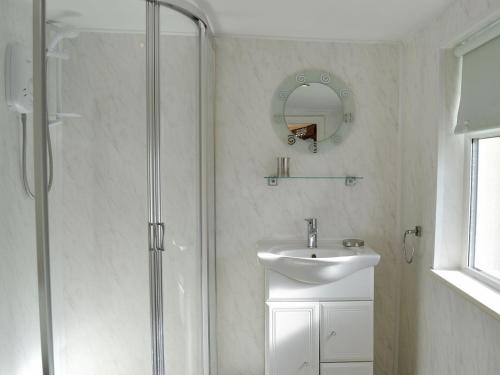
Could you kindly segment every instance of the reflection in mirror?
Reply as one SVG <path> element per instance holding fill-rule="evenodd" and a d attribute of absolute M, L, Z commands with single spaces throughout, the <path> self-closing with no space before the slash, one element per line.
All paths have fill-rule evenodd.
<path fill-rule="evenodd" d="M 304 140 L 311 140 L 315 142 L 320 142 L 333 136 L 338 129 L 342 124 L 344 115 L 342 101 L 334 90 L 330 87 L 321 83 L 304 83 L 293 91 L 289 96 L 286 101 L 284 109 L 284 115 L 288 129 L 294 136 L 289 138 L 289 144 L 294 144 L 296 138 Z"/>

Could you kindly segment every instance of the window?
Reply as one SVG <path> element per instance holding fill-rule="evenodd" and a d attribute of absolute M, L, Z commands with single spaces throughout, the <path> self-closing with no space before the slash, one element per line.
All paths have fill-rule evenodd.
<path fill-rule="evenodd" d="M 472 138 L 471 167 L 469 225 L 469 239 L 468 268 L 474 275 L 495 286 L 500 287 L 500 135 L 499 137 L 477 138 Z"/>
<path fill-rule="evenodd" d="M 500 289 L 500 76 L 497 71 L 500 61 L 500 19 L 471 37 L 455 49 L 455 55 L 461 58 L 461 75 L 460 100 L 455 131 L 457 135 L 464 134 L 470 151 L 470 168 L 468 216 L 468 254 L 465 267 L 468 272 L 482 281 Z"/>
<path fill-rule="evenodd" d="M 454 56 L 446 51 L 441 55 L 443 106 L 443 125 L 448 126 L 455 122 L 454 137 L 449 130 L 440 132 L 438 160 L 435 251 L 432 274 L 495 318 L 500 320 L 500 73 L 500 20 L 470 36 L 454 50 Z"/>

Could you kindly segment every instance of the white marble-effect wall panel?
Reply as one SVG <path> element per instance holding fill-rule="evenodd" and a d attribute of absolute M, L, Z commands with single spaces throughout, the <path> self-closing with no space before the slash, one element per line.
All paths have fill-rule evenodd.
<path fill-rule="evenodd" d="M 399 374 L 404 375 L 440 375 L 445 374 L 468 375 L 472 374 L 497 375 L 500 367 L 500 323 L 432 276 L 429 270 L 432 266 L 435 241 L 437 173 L 443 150 L 437 152 L 441 136 L 451 136 L 452 124 L 442 119 L 450 119 L 449 115 L 443 115 L 443 106 L 448 106 L 447 99 L 442 97 L 440 69 L 441 48 L 450 46 L 450 41 L 457 40 L 476 25 L 500 10 L 500 0 L 458 0 L 442 15 L 425 28 L 407 40 L 404 45 L 402 59 L 402 130 L 401 145 L 402 152 L 401 187 L 401 224 L 403 228 L 422 223 L 424 233 L 417 250 L 417 258 L 413 265 L 402 265 L 402 275 Z M 445 212 L 439 212 L 438 219 L 451 226 L 461 225 L 461 220 L 455 216 L 458 210 L 450 210 L 448 218 Z M 461 190 L 454 185 L 460 178 L 449 180 L 443 188 L 447 190 Z M 458 163 L 448 168 L 462 168 L 463 164 Z M 461 147 L 447 145 L 446 153 L 450 153 L 450 147 Z M 443 244 L 440 237 L 437 244 Z"/>
<path fill-rule="evenodd" d="M 363 238 L 382 255 L 382 260 L 376 271 L 375 347 L 376 375 L 394 374 L 394 362 L 397 343 L 399 253 L 397 246 L 398 146 L 399 46 L 388 44 L 321 43 L 223 38 L 218 38 L 216 65 L 216 161 L 218 340 L 220 375 L 264 375 L 264 271 L 257 261 L 256 241 L 266 238 L 306 238 L 304 217 L 319 218 L 319 238 L 344 238 L 354 236 Z M 283 79 L 299 70 L 308 68 L 325 69 L 339 76 L 353 89 L 357 109 L 352 131 L 342 144 L 328 152 L 315 155 L 299 153 L 279 141 L 272 128 L 270 115 L 272 95 Z M 276 156 L 291 156 L 291 173 L 295 175 L 360 175 L 366 177 L 355 188 L 347 188 L 342 181 L 282 181 L 278 187 L 268 187 L 263 177 L 275 171 Z"/>
<path fill-rule="evenodd" d="M 4 53 L 8 43 L 20 43 L 30 51 L 32 47 L 31 36 L 32 23 L 31 2 L 16 0 L 2 0 L 0 6 L 0 172 L 0 339 L 0 375 L 20 374 L 41 374 L 41 358 L 39 332 L 35 234 L 35 210 L 34 201 L 25 195 L 22 184 L 20 156 L 21 128 L 18 115 L 8 110 L 4 97 Z M 28 116 L 28 136 L 31 140 L 32 128 L 31 116 Z M 31 173 L 32 155 L 30 151 L 28 158 Z M 33 187 L 31 175 L 30 183 Z"/>
<path fill-rule="evenodd" d="M 59 140 L 62 168 L 56 172 L 62 180 L 52 195 L 51 216 L 53 249 L 57 260 L 53 266 L 61 276 L 57 285 L 63 290 L 54 298 L 54 308 L 59 313 L 55 323 L 58 342 L 58 366 L 66 374 L 147 374 L 151 372 L 150 349 L 149 294 L 147 235 L 145 53 L 143 35 L 108 33 L 82 33 L 80 37 L 66 43 L 71 58 L 64 62 L 63 75 L 64 111 L 81 113 L 82 118 L 65 120 Z M 197 147 L 197 39 L 193 37 L 168 37 L 161 38 L 162 116 L 163 215 L 166 226 L 166 250 L 164 258 L 164 287 L 166 371 L 172 374 L 198 374 L 201 358 L 201 319 L 199 232 L 196 200 L 198 196 Z"/>
<path fill-rule="evenodd" d="M 79 38 L 64 43 L 71 57 L 63 63 L 63 111 L 79 113 L 83 118 L 64 120 L 60 141 L 62 168 L 56 171 L 61 180 L 52 196 L 51 215 L 52 247 L 56 263 L 53 269 L 62 275 L 55 287 L 62 287 L 62 292 L 54 298 L 54 307 L 59 313 L 54 326 L 61 344 L 58 364 L 64 373 L 79 374 L 89 373 L 98 374 L 117 372 L 126 374 L 144 373 L 150 369 L 149 354 L 149 342 L 147 254 L 144 233 L 144 223 L 146 215 L 145 154 L 145 74 L 144 49 L 139 46 L 144 37 L 133 35 L 82 33 Z"/>

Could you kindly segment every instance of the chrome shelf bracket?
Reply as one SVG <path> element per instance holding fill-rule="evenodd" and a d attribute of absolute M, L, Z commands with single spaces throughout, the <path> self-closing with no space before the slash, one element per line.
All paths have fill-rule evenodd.
<path fill-rule="evenodd" d="M 358 177 L 348 176 L 346 177 L 345 178 L 345 186 L 351 187 L 356 185 L 358 181 Z"/>
<path fill-rule="evenodd" d="M 278 178 L 274 177 L 267 177 L 267 182 L 268 186 L 277 186 L 278 184 Z"/>

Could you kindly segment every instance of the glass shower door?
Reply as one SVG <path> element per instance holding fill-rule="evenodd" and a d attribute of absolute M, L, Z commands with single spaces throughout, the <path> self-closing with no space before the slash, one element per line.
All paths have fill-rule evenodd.
<path fill-rule="evenodd" d="M 26 162 L 25 175 L 30 188 L 33 189 L 33 155 L 32 151 L 33 129 L 32 99 L 30 83 L 32 76 L 32 7 L 30 1 L 2 0 L 0 6 L 0 202 L 0 374 L 31 375 L 41 375 L 41 353 L 37 285 L 35 224 L 35 203 L 25 190 L 23 179 L 22 155 L 23 145 L 23 133 L 25 138 Z M 24 96 L 25 89 L 29 92 Z"/>
<path fill-rule="evenodd" d="M 148 31 L 153 38 L 155 50 L 149 49 L 150 98 L 159 136 L 151 142 L 158 142 L 159 182 L 159 196 L 157 202 L 165 232 L 163 240 L 163 273 L 164 338 L 161 344 L 156 343 L 153 328 L 153 347 L 164 346 L 166 374 L 207 375 L 216 371 L 214 329 L 215 294 L 214 237 L 214 183 L 213 94 L 213 48 L 207 22 L 201 12 L 186 2 L 149 1 L 151 13 Z M 156 362 L 153 350 L 153 363 L 161 362 L 161 354 Z M 164 374 L 160 367 L 154 374 Z"/>
<path fill-rule="evenodd" d="M 47 0 L 47 44 L 53 46 L 48 61 L 48 107 L 54 164 L 54 182 L 49 194 L 49 212 L 55 367 L 55 375 L 131 375 L 151 373 L 147 234 L 146 110 L 145 2 L 133 0 L 114 0 L 100 1 L 89 7 L 90 1 Z"/>
<path fill-rule="evenodd" d="M 161 171 L 162 217 L 165 224 L 164 278 L 165 360 L 165 373 L 180 375 L 203 374 L 202 289 L 201 196 L 200 104 L 199 99 L 200 77 L 200 30 L 198 24 L 187 17 L 167 7 L 160 7 L 160 27 L 159 50 L 160 85 Z"/>
<path fill-rule="evenodd" d="M 208 352 L 207 253 L 208 246 L 207 233 L 208 211 L 206 181 L 208 173 L 205 166 L 214 162 L 206 158 L 210 151 L 206 146 L 214 142 L 202 119 L 203 83 L 202 64 L 206 63 L 203 53 L 204 25 L 191 14 L 170 4 L 152 1 L 148 3 L 148 44 L 149 103 L 150 153 L 150 191 L 151 203 L 150 226 L 159 238 L 153 244 L 161 243 L 161 251 L 150 245 L 151 268 L 153 360 L 154 374 L 209 374 Z M 157 336 L 159 326 L 163 333 L 163 338 Z M 163 314 L 159 310 L 164 307 Z"/>

